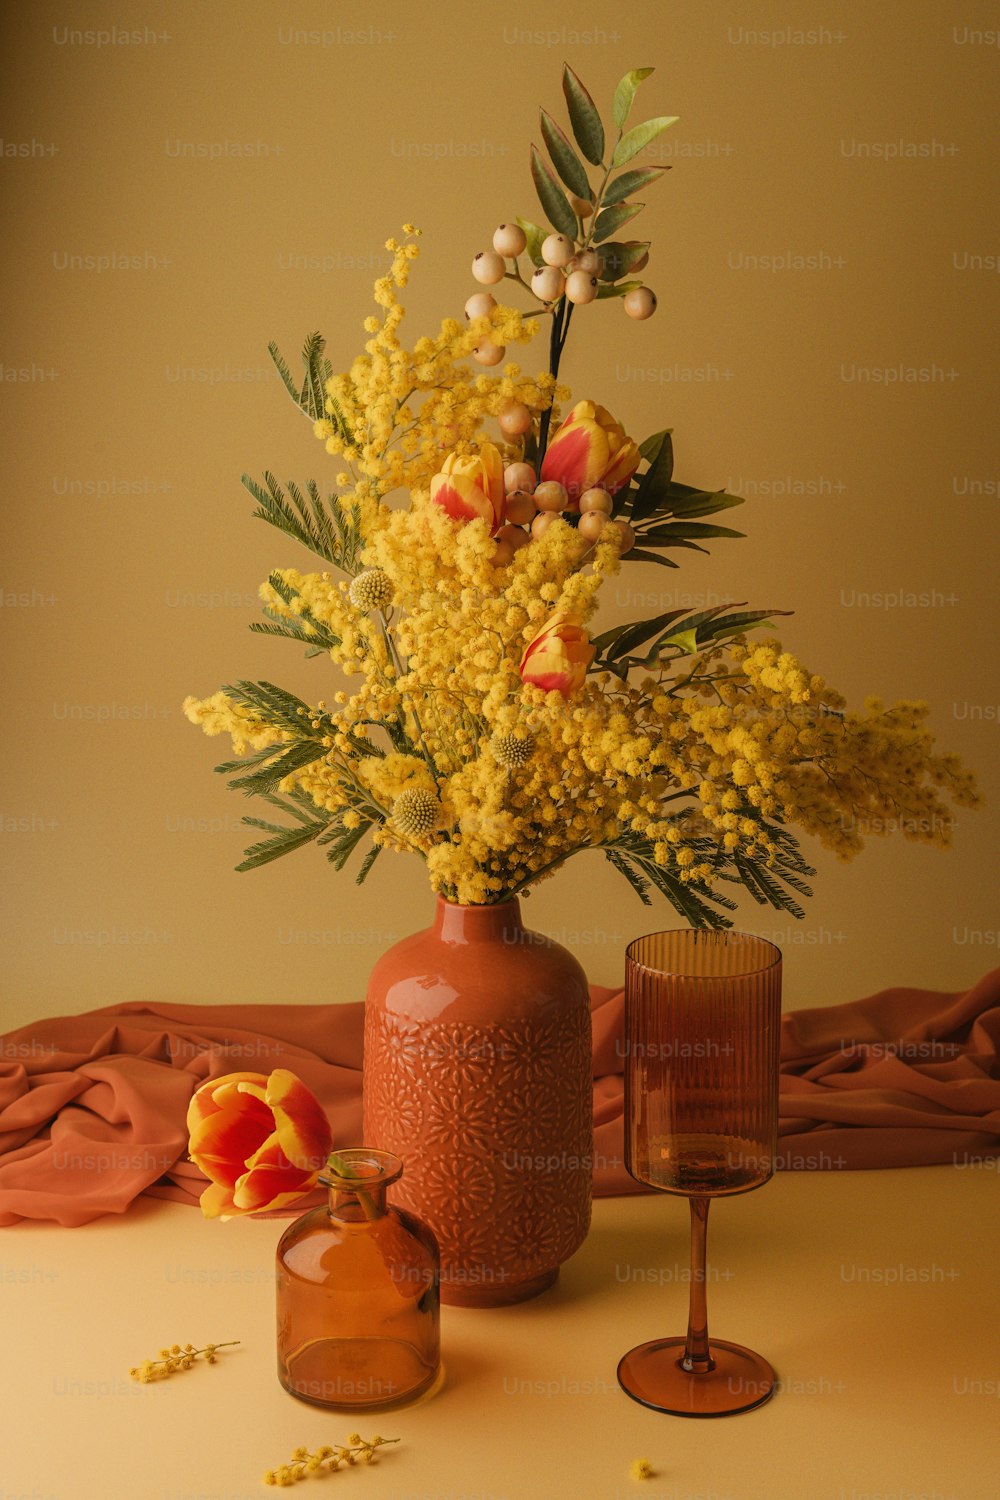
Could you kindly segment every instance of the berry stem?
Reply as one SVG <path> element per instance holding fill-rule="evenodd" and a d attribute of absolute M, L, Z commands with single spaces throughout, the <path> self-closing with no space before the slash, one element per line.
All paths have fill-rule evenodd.
<path fill-rule="evenodd" d="M 550 354 L 549 365 L 550 373 L 555 379 L 558 375 L 560 362 L 567 336 L 574 305 L 564 296 L 555 306 L 553 322 L 550 339 Z M 540 473 L 547 447 L 551 417 L 551 406 L 543 412 L 540 421 L 537 472 Z"/>

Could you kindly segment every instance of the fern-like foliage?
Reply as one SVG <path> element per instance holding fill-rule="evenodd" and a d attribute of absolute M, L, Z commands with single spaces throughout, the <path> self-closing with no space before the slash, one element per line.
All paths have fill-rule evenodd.
<path fill-rule="evenodd" d="M 264 800 L 283 813 L 291 816 L 293 823 L 282 825 L 247 816 L 242 819 L 243 823 L 266 832 L 269 837 L 252 845 L 245 850 L 243 861 L 235 867 L 239 873 L 258 868 L 313 841 L 326 831 L 329 822 L 307 798 L 298 794 L 282 799 L 270 794 L 264 794 Z"/>
<path fill-rule="evenodd" d="M 800 919 L 805 915 L 792 891 L 808 897 L 812 893 L 804 878 L 816 873 L 803 859 L 796 839 L 785 829 L 756 817 L 761 827 L 775 847 L 772 865 L 764 859 L 721 849 L 712 837 L 692 838 L 688 832 L 684 844 L 694 851 L 697 861 L 709 865 L 715 878 L 744 887 L 758 904 L 766 904 Z M 668 868 L 656 863 L 653 843 L 641 834 L 626 829 L 604 847 L 606 858 L 622 874 L 645 905 L 651 905 L 650 888 L 654 888 L 666 897 L 677 912 L 693 926 L 720 929 L 734 925 L 724 912 L 736 910 L 736 903 L 713 886 L 700 881 L 683 882 Z M 682 812 L 676 815 L 678 822 L 690 815 Z"/>
<path fill-rule="evenodd" d="M 294 482 L 287 481 L 287 495 L 271 473 L 265 471 L 263 487 L 245 473 L 240 481 L 258 504 L 253 517 L 265 521 L 326 561 L 352 575 L 358 571 L 360 553 L 363 543 L 356 506 L 343 507 L 335 495 L 321 496 L 317 484 L 310 479 L 303 492 Z"/>
<path fill-rule="evenodd" d="M 325 418 L 333 420 L 335 426 L 339 426 L 338 417 L 327 410 L 328 399 L 325 388 L 333 373 L 332 364 L 325 356 L 325 339 L 316 331 L 306 338 L 301 354 L 303 374 L 299 382 L 294 378 L 286 361 L 273 340 L 268 346 L 268 352 L 292 401 L 312 422 Z"/>
<path fill-rule="evenodd" d="M 235 868 L 240 872 L 252 870 L 313 842 L 326 847 L 326 858 L 340 871 L 363 839 L 380 820 L 368 814 L 355 829 L 344 827 L 343 816 L 348 809 L 340 809 L 335 813 L 323 813 L 304 793 L 293 791 L 283 798 L 270 793 L 262 793 L 263 800 L 291 819 L 290 823 L 279 824 L 248 816 L 243 818 L 243 823 L 267 833 L 268 837 L 246 848 L 243 861 Z M 359 885 L 365 881 L 381 851 L 381 846 L 373 845 L 366 855 L 356 878 Z"/>

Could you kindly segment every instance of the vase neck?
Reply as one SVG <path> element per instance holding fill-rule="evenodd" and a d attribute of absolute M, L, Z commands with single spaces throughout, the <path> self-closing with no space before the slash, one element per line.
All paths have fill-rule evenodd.
<path fill-rule="evenodd" d="M 493 905 L 464 905 L 450 902 L 438 896 L 433 932 L 445 943 L 462 944 L 485 942 L 516 942 L 524 932 L 518 898 Z"/>

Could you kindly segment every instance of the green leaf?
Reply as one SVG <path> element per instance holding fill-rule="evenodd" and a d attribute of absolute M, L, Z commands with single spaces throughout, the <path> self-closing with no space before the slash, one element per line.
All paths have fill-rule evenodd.
<path fill-rule="evenodd" d="M 645 203 L 631 203 L 629 204 L 617 204 L 600 212 L 594 224 L 593 239 L 596 244 L 605 240 L 642 211 Z"/>
<path fill-rule="evenodd" d="M 644 285 L 640 280 L 621 282 L 613 285 L 605 283 L 598 287 L 597 300 L 623 297 L 630 291 L 638 288 Z"/>
<path fill-rule="evenodd" d="M 631 69 L 620 81 L 615 90 L 613 106 L 613 117 L 616 127 L 621 131 L 629 115 L 638 86 L 655 70 L 652 68 Z"/>
<path fill-rule="evenodd" d="M 317 331 L 307 337 L 301 355 L 304 368 L 304 374 L 301 386 L 296 383 L 275 342 L 268 343 L 268 351 L 281 379 L 293 401 L 312 422 L 327 415 L 325 408 L 325 385 L 333 373 L 330 361 L 324 358 L 325 340 Z"/>
<path fill-rule="evenodd" d="M 572 193 L 583 199 L 591 200 L 592 190 L 585 170 L 564 132 L 545 110 L 540 109 L 541 132 L 554 165 L 562 180 Z"/>
<path fill-rule="evenodd" d="M 272 832 L 273 836 L 247 848 L 242 862 L 235 867 L 238 872 L 245 872 L 259 867 L 295 850 L 316 839 L 327 826 L 325 822 L 299 823 L 292 827 L 277 830 L 276 825 L 262 825 L 260 821 L 245 816 L 243 822 L 251 826 L 263 827 Z"/>
<path fill-rule="evenodd" d="M 355 828 L 346 829 L 339 823 L 332 824 L 328 830 L 319 840 L 320 845 L 329 845 L 325 855 L 338 871 L 343 868 L 349 858 L 371 827 L 371 820 L 364 820 Z"/>
<path fill-rule="evenodd" d="M 622 166 L 648 145 L 658 135 L 678 121 L 678 116 L 653 118 L 635 127 L 623 136 L 616 147 L 612 160 L 612 167 Z"/>
<path fill-rule="evenodd" d="M 285 746 L 271 746 L 270 752 L 274 758 L 268 764 L 246 771 L 230 780 L 228 784 L 230 789 L 243 791 L 247 796 L 274 791 L 282 780 L 293 772 L 324 757 L 327 752 L 325 746 L 312 739 Z"/>
<path fill-rule="evenodd" d="M 650 883 L 637 869 L 633 868 L 616 849 L 605 849 L 605 856 L 615 869 L 624 876 L 645 906 L 652 906 L 652 901 L 649 895 Z"/>
<path fill-rule="evenodd" d="M 653 463 L 660 449 L 665 438 L 670 436 L 672 429 L 663 429 L 647 437 L 639 446 L 640 454 L 649 464 Z"/>
<path fill-rule="evenodd" d="M 637 169 L 624 173 L 616 179 L 606 188 L 602 197 L 602 206 L 606 207 L 617 203 L 629 197 L 635 192 L 654 182 L 667 171 L 670 167 L 651 167 Z"/>
<path fill-rule="evenodd" d="M 649 467 L 639 480 L 638 487 L 632 502 L 630 519 L 633 524 L 654 513 L 658 502 L 671 479 L 673 467 L 673 452 L 670 431 L 665 431 L 657 448 L 656 455 Z"/>
<path fill-rule="evenodd" d="M 622 562 L 637 561 L 653 562 L 661 565 L 676 568 L 679 564 L 655 552 L 650 552 L 634 547 L 622 557 Z"/>
<path fill-rule="evenodd" d="M 668 624 L 684 614 L 683 608 L 664 613 L 652 619 L 639 621 L 615 627 L 592 640 L 592 644 L 597 648 L 599 653 L 609 646 L 612 648 L 607 652 L 607 660 L 616 660 L 646 641 Z"/>
<path fill-rule="evenodd" d="M 664 489 L 655 513 L 657 517 L 673 517 L 689 519 L 696 516 L 712 514 L 744 503 L 743 498 L 722 490 L 715 492 L 698 490 L 672 480 Z"/>
<path fill-rule="evenodd" d="M 531 171 L 539 200 L 550 222 L 556 230 L 575 241 L 577 231 L 577 219 L 565 195 L 553 176 L 536 147 L 532 145 L 530 149 Z"/>
<path fill-rule="evenodd" d="M 599 114 L 592 98 L 576 74 L 568 65 L 564 64 L 562 83 L 574 135 L 586 159 L 595 166 L 602 166 L 605 145 L 603 128 Z"/>
<path fill-rule="evenodd" d="M 697 634 L 695 630 L 687 629 L 667 637 L 660 642 L 660 648 L 667 646 L 675 646 L 687 654 L 692 655 L 696 654 L 698 650 Z"/>
<path fill-rule="evenodd" d="M 793 611 L 777 610 L 747 610 L 719 617 L 704 626 L 699 626 L 699 643 L 704 644 L 711 640 L 718 640 L 725 636 L 742 634 L 747 628 L 769 622 L 774 616 L 789 616 Z"/>
<path fill-rule="evenodd" d="M 540 266 L 544 263 L 541 253 L 541 246 L 547 235 L 547 231 L 533 223 L 517 216 L 516 222 L 525 234 L 527 242 L 526 252 L 535 266 Z"/>
<path fill-rule="evenodd" d="M 374 844 L 366 855 L 356 877 L 356 884 L 360 886 L 365 882 L 376 860 L 382 851 L 383 845 Z"/>
<path fill-rule="evenodd" d="M 608 241 L 601 246 L 602 267 L 598 274 L 601 281 L 612 282 L 627 274 L 649 249 L 650 242 L 630 242 Z"/>
<path fill-rule="evenodd" d="M 745 534 L 734 529 L 697 522 L 686 521 L 680 522 L 669 522 L 664 525 L 641 531 L 640 536 L 645 542 L 655 538 L 667 541 L 673 538 L 707 538 L 711 537 L 742 538 Z"/>
<path fill-rule="evenodd" d="M 353 574 L 357 569 L 362 542 L 356 506 L 347 514 L 332 495 L 324 502 L 314 481 L 308 481 L 305 496 L 293 482 L 288 483 L 288 498 L 271 473 L 264 472 L 265 489 L 244 473 L 241 482 L 258 504 L 254 517 L 265 521 L 329 562 Z"/>
<path fill-rule="evenodd" d="M 250 708 L 256 716 L 274 727 L 293 734 L 298 739 L 323 739 L 323 730 L 312 730 L 310 712 L 303 700 L 266 681 L 255 682 L 243 680 L 234 685 L 224 685 L 222 691 L 241 705 Z"/>

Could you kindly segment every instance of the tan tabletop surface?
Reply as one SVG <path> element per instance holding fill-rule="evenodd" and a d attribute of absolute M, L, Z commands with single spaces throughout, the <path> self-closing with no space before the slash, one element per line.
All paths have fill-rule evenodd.
<path fill-rule="evenodd" d="M 754 1412 L 716 1420 L 684 1420 L 650 1412 L 624 1396 L 615 1383 L 616 1361 L 635 1342 L 683 1331 L 686 1316 L 687 1206 L 679 1198 L 649 1197 L 597 1201 L 591 1235 L 547 1295 L 512 1310 L 442 1310 L 445 1383 L 418 1406 L 376 1414 L 328 1413 L 300 1404 L 280 1389 L 274 1371 L 272 1252 L 283 1222 L 206 1222 L 191 1208 L 144 1200 L 128 1215 L 72 1230 L 26 1223 L 0 1231 L 3 1331 L 0 1500 L 246 1500 L 277 1493 L 260 1482 L 264 1470 L 285 1461 L 297 1445 L 342 1441 L 351 1430 L 402 1438 L 377 1466 L 304 1481 L 304 1493 L 381 1500 L 521 1500 L 568 1496 L 602 1500 L 992 1500 L 1000 1496 L 1000 1178 L 995 1163 L 867 1173 L 781 1173 L 765 1189 L 713 1205 L 709 1244 L 709 1327 L 768 1355 L 783 1384 L 773 1401 Z M 243 1341 L 211 1368 L 200 1365 L 146 1388 L 129 1381 L 128 1368 L 169 1342 Z M 628 1476 L 631 1459 L 649 1458 L 656 1478 L 638 1483 Z"/>

